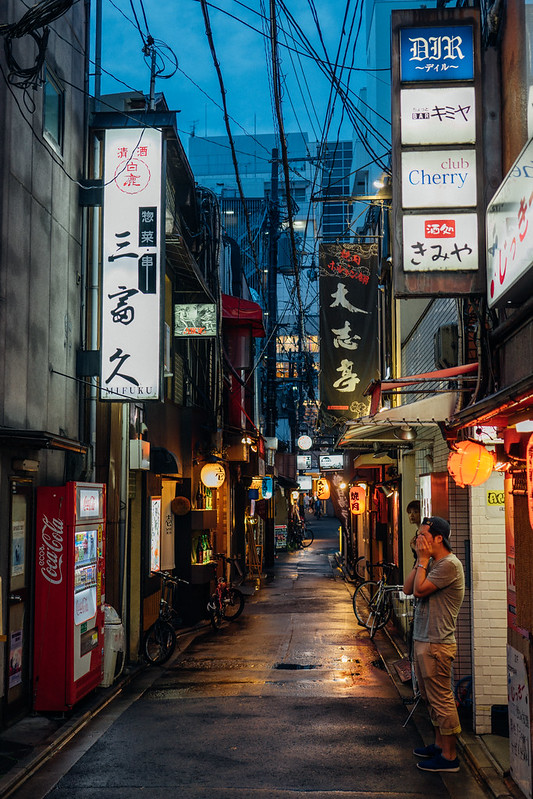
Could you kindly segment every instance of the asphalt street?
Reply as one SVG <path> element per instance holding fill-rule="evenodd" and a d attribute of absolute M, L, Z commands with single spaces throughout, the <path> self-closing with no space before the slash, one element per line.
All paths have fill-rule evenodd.
<path fill-rule="evenodd" d="M 248 601 L 241 617 L 218 632 L 207 630 L 163 667 L 152 667 L 141 674 L 81 733 L 17 792 L 16 799 L 125 799 L 182 797 L 186 799 L 241 799 L 246 796 L 261 799 L 361 799 L 366 796 L 375 799 L 481 799 L 486 796 L 464 763 L 459 773 L 442 776 L 418 771 L 412 749 L 425 743 L 414 721 L 403 727 L 408 712 L 365 630 L 358 626 L 351 605 L 352 586 L 345 583 L 332 558 L 338 546 L 337 521 L 328 518 L 312 522 L 316 540 L 310 549 L 278 555 L 275 573 Z"/>

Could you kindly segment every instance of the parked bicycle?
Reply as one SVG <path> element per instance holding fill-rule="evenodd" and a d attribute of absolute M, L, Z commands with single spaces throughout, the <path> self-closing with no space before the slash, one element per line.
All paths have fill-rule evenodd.
<path fill-rule="evenodd" d="M 307 548 L 314 542 L 314 535 L 310 526 L 303 521 L 293 523 L 288 532 L 287 544 L 290 549 L 298 549 Z"/>
<path fill-rule="evenodd" d="M 162 586 L 158 618 L 149 628 L 144 637 L 144 655 L 151 664 L 163 664 L 170 658 L 176 648 L 176 628 L 181 625 L 182 620 L 174 607 L 174 592 L 179 583 L 190 585 L 187 581 L 173 576 L 167 572 L 161 571 L 159 572 L 151 572 L 152 576 L 159 576 L 162 581 Z"/>
<path fill-rule="evenodd" d="M 391 618 L 393 608 L 392 603 L 392 593 L 403 589 L 402 585 L 391 585 L 388 581 L 392 572 L 397 566 L 392 563 L 369 564 L 371 568 L 382 568 L 382 575 L 379 581 L 366 580 L 357 587 L 353 596 L 353 607 L 356 617 L 360 624 L 369 630 L 371 640 L 374 636 L 376 631 L 384 627 Z"/>
<path fill-rule="evenodd" d="M 242 613 L 245 601 L 244 596 L 240 590 L 231 584 L 231 580 L 225 575 L 218 579 L 215 592 L 211 597 L 207 607 L 213 628 L 217 630 L 221 627 L 224 620 L 233 621 Z M 233 566 L 242 574 L 237 558 L 228 558 L 222 554 L 216 554 L 215 557 L 223 561 L 225 573 L 227 569 L 227 565 Z"/>

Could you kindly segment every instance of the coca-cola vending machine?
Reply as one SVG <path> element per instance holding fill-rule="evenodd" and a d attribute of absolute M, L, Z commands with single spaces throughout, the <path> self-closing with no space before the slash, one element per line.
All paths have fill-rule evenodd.
<path fill-rule="evenodd" d="M 104 577 L 105 529 L 105 484 L 69 482 L 63 487 L 41 487 L 37 489 L 34 654 L 33 683 L 34 709 L 38 711 L 63 711 L 69 709 L 101 682 L 103 662 L 105 585 Z"/>

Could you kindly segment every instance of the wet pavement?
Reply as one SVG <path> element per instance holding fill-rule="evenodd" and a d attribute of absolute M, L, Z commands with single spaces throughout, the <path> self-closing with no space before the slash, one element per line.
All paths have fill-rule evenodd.
<path fill-rule="evenodd" d="M 486 796 L 465 763 L 459 773 L 442 776 L 419 771 L 411 749 L 422 744 L 422 736 L 413 722 L 403 727 L 408 712 L 366 631 L 357 625 L 351 601 L 352 588 L 344 582 L 333 557 L 338 545 L 337 521 L 326 519 L 312 523 L 316 541 L 309 549 L 293 553 L 279 553 L 274 575 L 247 602 L 241 618 L 217 632 L 205 628 L 181 654 L 177 653 L 164 667 L 152 667 L 138 676 L 93 720 L 13 796 L 17 799 L 120 799 L 174 797 L 233 799 L 252 796 L 273 799 L 330 799 L 334 798 L 411 799 L 457 797 L 463 799 L 481 799 Z"/>

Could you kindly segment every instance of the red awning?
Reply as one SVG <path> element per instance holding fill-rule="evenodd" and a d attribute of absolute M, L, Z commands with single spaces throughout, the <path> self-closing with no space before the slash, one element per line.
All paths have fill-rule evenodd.
<path fill-rule="evenodd" d="M 226 324 L 242 326 L 250 326 L 254 337 L 265 337 L 266 333 L 263 323 L 263 312 L 260 305 L 252 301 L 226 294 L 222 294 L 222 314 L 223 320 Z"/>

